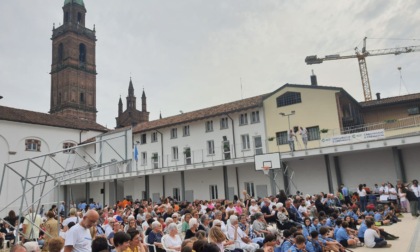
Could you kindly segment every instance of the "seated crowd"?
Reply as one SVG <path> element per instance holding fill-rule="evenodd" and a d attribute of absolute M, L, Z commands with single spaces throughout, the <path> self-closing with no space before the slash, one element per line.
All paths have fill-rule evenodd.
<path fill-rule="evenodd" d="M 180 251 L 185 252 L 222 252 L 226 251 L 243 252 L 275 252 L 298 251 L 320 252 L 327 251 L 343 251 L 349 247 L 391 247 L 388 241 L 399 238 L 386 232 L 381 226 L 399 223 L 399 211 L 407 206 L 398 201 L 389 200 L 380 204 L 369 202 L 367 188 L 361 185 L 353 195 L 342 185 L 336 194 L 300 195 L 286 195 L 282 189 L 278 195 L 260 199 L 253 198 L 244 191 L 242 201 L 238 199 L 234 201 L 222 200 L 197 200 L 193 202 L 178 202 L 169 197 L 156 204 L 148 200 L 137 200 L 133 202 L 126 199 L 111 207 L 97 208 L 85 204 L 83 209 L 70 208 L 66 218 L 52 208 L 46 213 L 46 217 L 40 226 L 42 230 L 32 231 L 37 229 L 34 224 L 28 237 L 28 229 L 38 216 L 30 212 L 23 221 L 18 222 L 14 212 L 5 218 L 0 233 L 0 238 L 13 242 L 19 233 L 23 246 L 17 244 L 12 247 L 12 251 L 41 251 L 32 246 L 42 245 L 42 251 L 60 251 L 69 252 L 73 251 L 148 252 Z M 10 221 L 15 224 L 22 223 L 21 233 L 14 232 L 10 227 Z M 61 229 L 58 229 L 58 219 L 60 217 Z M 404 192 L 411 191 L 403 185 Z M 41 236 L 44 232 L 49 234 Z"/>

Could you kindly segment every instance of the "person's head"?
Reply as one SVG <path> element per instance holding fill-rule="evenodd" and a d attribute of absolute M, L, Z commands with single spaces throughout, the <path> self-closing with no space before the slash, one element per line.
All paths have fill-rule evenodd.
<path fill-rule="evenodd" d="M 305 217 L 304 220 L 304 225 L 306 226 L 310 226 L 311 224 L 311 219 L 309 217 Z"/>
<path fill-rule="evenodd" d="M 412 182 L 413 185 L 418 186 L 418 180 L 416 179 L 415 178 Z"/>
<path fill-rule="evenodd" d="M 127 231 L 127 233 L 130 237 L 130 242 L 129 242 L 131 247 L 135 247 L 139 246 L 140 240 L 140 233 L 137 229 L 133 228 L 129 228 Z"/>
<path fill-rule="evenodd" d="M 220 252 L 220 249 L 216 244 L 212 243 L 206 243 L 203 248 L 202 252 Z"/>
<path fill-rule="evenodd" d="M 374 224 L 374 222 L 372 220 L 368 219 L 365 221 L 366 226 L 369 228 L 371 228 Z"/>
<path fill-rule="evenodd" d="M 283 233 L 283 237 L 285 238 L 289 238 L 292 234 L 293 233 L 289 230 L 284 230 Z"/>
<path fill-rule="evenodd" d="M 306 247 L 305 242 L 305 238 L 301 235 L 297 235 L 295 238 L 295 242 L 296 246 L 298 249 L 302 249 Z"/>
<path fill-rule="evenodd" d="M 53 237 L 55 238 L 51 238 L 48 243 L 48 251 L 51 252 L 60 252 L 61 250 L 64 246 L 64 242 L 63 238 L 59 237 Z"/>
<path fill-rule="evenodd" d="M 50 219 L 55 217 L 55 216 L 54 212 L 50 211 L 48 211 L 46 215 L 48 219 L 49 218 Z"/>
<path fill-rule="evenodd" d="M 186 247 L 188 247 L 192 249 L 193 243 L 194 241 L 191 239 L 186 239 L 182 242 L 181 246 L 181 250 L 182 249 Z"/>
<path fill-rule="evenodd" d="M 200 219 L 201 224 L 205 226 L 207 226 L 209 223 L 209 219 L 208 215 L 204 214 L 203 214 Z"/>
<path fill-rule="evenodd" d="M 13 245 L 10 250 L 10 252 L 27 252 L 26 246 L 25 248 L 23 245 L 17 244 L 15 245 Z"/>
<path fill-rule="evenodd" d="M 189 223 L 189 221 L 192 217 L 193 216 L 189 213 L 186 213 L 184 216 L 184 221 L 188 223 Z"/>
<path fill-rule="evenodd" d="M 8 214 L 8 217 L 11 218 L 15 219 L 16 217 L 15 211 L 14 210 L 10 210 Z M 12 224 L 14 224 L 13 222 Z"/>
<path fill-rule="evenodd" d="M 321 227 L 319 230 L 319 235 L 320 233 L 322 237 L 323 236 L 327 235 L 327 234 L 329 231 L 330 230 L 326 227 Z"/>
<path fill-rule="evenodd" d="M 80 223 L 81 226 L 87 229 L 92 227 L 95 226 L 99 218 L 99 214 L 94 210 L 88 210 L 84 216 L 83 215 L 83 219 Z"/>
<path fill-rule="evenodd" d="M 266 234 L 264 239 L 263 244 L 266 246 L 275 246 L 276 242 L 276 236 L 270 233 L 271 234 Z"/>
<path fill-rule="evenodd" d="M 341 220 L 343 219 L 339 218 L 335 221 L 336 226 L 341 226 L 343 221 Z"/>
<path fill-rule="evenodd" d="M 193 243 L 193 250 L 197 252 L 203 252 L 204 247 L 208 242 L 206 240 L 202 239 L 203 240 L 198 240 Z"/>
<path fill-rule="evenodd" d="M 122 251 L 123 251 L 128 248 L 130 244 L 129 243 L 131 239 L 131 237 L 127 234 L 121 231 L 114 233 L 114 246 Z"/>
<path fill-rule="evenodd" d="M 206 232 L 203 230 L 199 230 L 195 233 L 195 237 L 199 240 L 204 239 L 206 240 Z"/>
<path fill-rule="evenodd" d="M 318 239 L 318 237 L 319 233 L 315 230 L 310 233 L 312 240 L 314 240 Z"/>
<path fill-rule="evenodd" d="M 167 227 L 167 231 L 169 235 L 174 236 L 179 233 L 178 232 L 177 224 L 173 223 L 169 224 Z"/>
<path fill-rule="evenodd" d="M 216 226 L 213 226 L 209 231 L 209 237 L 210 241 L 217 243 L 221 243 L 225 241 L 226 239 L 226 235 L 222 232 L 220 228 Z"/>
<path fill-rule="evenodd" d="M 162 226 L 160 222 L 158 221 L 153 221 L 151 225 L 152 230 L 156 233 L 156 232 L 160 232 L 162 228 Z"/>
<path fill-rule="evenodd" d="M 229 218 L 231 225 L 234 225 L 238 223 L 238 217 L 235 215 L 231 215 Z"/>
<path fill-rule="evenodd" d="M 254 214 L 255 220 L 262 221 L 264 218 L 264 216 L 261 212 L 257 212 Z"/>
<path fill-rule="evenodd" d="M 360 183 L 358 187 L 360 191 L 363 189 L 363 185 L 361 184 Z"/>
<path fill-rule="evenodd" d="M 28 252 L 40 252 L 40 249 L 38 243 L 35 241 L 32 241 L 24 243 L 24 246 Z"/>
<path fill-rule="evenodd" d="M 343 221 L 342 223 L 342 227 L 345 228 L 346 228 L 350 225 L 349 224 L 347 221 Z"/>
<path fill-rule="evenodd" d="M 120 230 L 121 226 L 121 224 L 117 221 L 116 221 L 113 226 L 113 230 L 114 232 L 118 232 Z"/>

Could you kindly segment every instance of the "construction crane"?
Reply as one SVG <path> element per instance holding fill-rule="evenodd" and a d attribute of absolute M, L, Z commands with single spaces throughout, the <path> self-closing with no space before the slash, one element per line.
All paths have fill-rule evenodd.
<path fill-rule="evenodd" d="M 388 54 L 400 55 L 398 54 L 420 51 L 420 46 L 413 46 L 401 47 L 385 49 L 372 50 L 368 51 L 366 49 L 366 42 L 367 36 L 363 40 L 363 47 L 361 51 L 356 47 L 355 50 L 355 55 L 350 55 L 342 56 L 339 54 L 327 55 L 323 58 L 318 58 L 317 55 L 307 56 L 305 59 L 306 64 L 310 65 L 315 64 L 319 64 L 325 61 L 346 59 L 357 58 L 359 65 L 359 67 L 364 95 L 365 101 L 370 101 L 372 98 L 371 91 L 366 62 L 366 57 L 371 56 L 390 55 Z"/>

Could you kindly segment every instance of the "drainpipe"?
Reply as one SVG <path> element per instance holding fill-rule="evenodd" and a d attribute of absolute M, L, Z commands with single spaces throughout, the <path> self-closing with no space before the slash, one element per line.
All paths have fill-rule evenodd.
<path fill-rule="evenodd" d="M 231 118 L 229 114 L 226 114 L 226 115 L 231 121 L 232 128 L 233 142 L 233 146 L 234 150 L 235 158 L 237 157 L 236 152 L 236 144 L 235 135 L 234 122 L 232 118 Z"/>
<path fill-rule="evenodd" d="M 162 152 L 161 157 L 162 157 L 161 160 L 162 164 L 161 168 L 165 167 L 164 166 L 164 154 L 163 139 L 163 135 L 160 131 L 156 130 L 156 132 L 158 132 L 160 134 L 161 138 L 161 154 Z"/>

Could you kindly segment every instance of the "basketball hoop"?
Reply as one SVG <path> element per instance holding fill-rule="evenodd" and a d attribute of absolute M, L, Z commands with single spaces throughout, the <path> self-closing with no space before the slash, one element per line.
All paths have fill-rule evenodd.
<path fill-rule="evenodd" d="M 262 169 L 265 175 L 268 175 L 270 168 L 269 166 L 262 166 Z"/>

